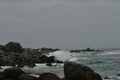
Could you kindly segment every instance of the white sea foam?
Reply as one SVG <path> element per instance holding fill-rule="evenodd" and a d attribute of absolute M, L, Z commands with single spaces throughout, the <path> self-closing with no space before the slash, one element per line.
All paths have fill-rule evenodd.
<path fill-rule="evenodd" d="M 65 62 L 63 61 L 70 61 L 68 60 L 72 61 L 76 61 L 77 59 L 77 58 L 72 56 L 72 55 L 73 54 L 68 51 L 55 51 L 57 52 L 53 52 L 48 55 L 49 56 L 55 56 L 55 59 L 58 60 Z"/>
<path fill-rule="evenodd" d="M 0 69 L 0 73 L 1 72 L 8 68 L 11 68 L 13 66 L 1 66 L 2 69 Z"/>
<path fill-rule="evenodd" d="M 74 57 L 70 59 L 68 60 L 70 61 L 75 61 L 79 60 L 75 57 Z"/>

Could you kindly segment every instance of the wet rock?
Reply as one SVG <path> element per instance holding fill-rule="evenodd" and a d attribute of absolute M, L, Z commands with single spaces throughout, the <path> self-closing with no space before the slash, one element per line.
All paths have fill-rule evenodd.
<path fill-rule="evenodd" d="M 49 52 L 53 52 L 59 50 L 59 49 L 46 48 L 44 47 L 40 49 L 23 48 L 22 47 L 20 43 L 18 42 L 9 42 L 5 45 L 0 45 L 0 66 L 2 65 L 3 66 L 12 66 L 19 65 L 19 67 L 23 67 L 24 65 L 23 66 L 21 62 L 27 62 L 32 61 L 34 63 L 52 63 L 56 62 L 54 60 L 54 56 L 48 57 L 44 55 L 51 53 Z M 34 64 L 30 64 L 30 67 L 34 67 L 35 66 Z"/>
<path fill-rule="evenodd" d="M 1 65 L 0 68 L 1 69 L 2 69 Z"/>
<path fill-rule="evenodd" d="M 5 53 L 6 52 L 0 49 L 0 55 L 4 55 Z"/>
<path fill-rule="evenodd" d="M 43 47 L 43 48 L 40 49 L 40 52 L 43 54 L 47 54 L 51 52 L 54 52 L 59 50 L 61 49 L 55 49 Z"/>
<path fill-rule="evenodd" d="M 70 76 L 72 72 L 73 74 L 75 71 L 84 72 L 94 72 L 92 69 L 86 66 L 72 62 L 65 62 L 64 65 L 64 72 L 65 76 Z"/>
<path fill-rule="evenodd" d="M 49 58 L 48 56 L 49 62 L 55 62 L 55 57 L 54 56 L 50 56 Z"/>
<path fill-rule="evenodd" d="M 4 75 L 5 73 L 6 78 L 14 80 L 17 80 L 18 78 L 21 74 L 25 74 L 25 72 L 23 72 L 20 68 L 14 67 L 10 68 L 4 70 Z"/>
<path fill-rule="evenodd" d="M 50 73 L 44 73 L 40 75 L 39 79 L 42 80 L 61 80 L 56 74 Z"/>
<path fill-rule="evenodd" d="M 10 42 L 5 45 L 5 50 L 8 52 L 21 53 L 22 53 L 23 49 L 20 43 L 16 42 Z"/>
<path fill-rule="evenodd" d="M 94 73 L 94 74 L 90 72 L 84 73 L 80 72 L 78 73 L 78 72 L 73 74 L 70 76 L 68 76 L 64 79 L 69 80 L 102 80 L 102 79 L 98 74 Z"/>
<path fill-rule="evenodd" d="M 104 79 L 111 79 L 108 77 L 104 77 Z"/>
<path fill-rule="evenodd" d="M 4 45 L 0 45 L 0 50 L 6 51 L 5 50 L 5 49 Z"/>
<path fill-rule="evenodd" d="M 119 74 L 116 75 L 119 76 L 120 76 L 120 72 Z"/>
<path fill-rule="evenodd" d="M 29 66 L 27 67 L 32 68 L 36 66 L 35 63 L 31 62 L 33 61 L 29 61 L 27 62 L 20 62 L 16 63 L 17 67 L 21 68 L 25 66 Z"/>
<path fill-rule="evenodd" d="M 46 66 L 53 66 L 52 63 L 47 63 Z"/>
<path fill-rule="evenodd" d="M 48 63 L 49 61 L 48 57 L 44 55 L 43 55 L 39 57 L 39 63 Z"/>
<path fill-rule="evenodd" d="M 0 72 L 0 80 L 2 80 L 6 77 L 5 76 L 4 72 Z"/>
<path fill-rule="evenodd" d="M 86 66 L 72 62 L 65 62 L 64 65 L 64 69 L 65 79 L 68 80 L 102 80 L 101 76 L 93 71 L 92 69 Z"/>
<path fill-rule="evenodd" d="M 31 76 L 27 74 L 21 74 L 17 80 L 38 80 L 38 78 L 33 76 Z"/>

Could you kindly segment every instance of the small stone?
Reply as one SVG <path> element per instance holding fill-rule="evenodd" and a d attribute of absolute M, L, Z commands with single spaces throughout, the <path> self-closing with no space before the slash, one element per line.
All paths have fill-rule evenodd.
<path fill-rule="evenodd" d="M 120 76 L 120 72 L 119 74 L 116 75 L 119 76 Z"/>
<path fill-rule="evenodd" d="M 104 77 L 104 79 L 111 79 L 108 77 Z"/>

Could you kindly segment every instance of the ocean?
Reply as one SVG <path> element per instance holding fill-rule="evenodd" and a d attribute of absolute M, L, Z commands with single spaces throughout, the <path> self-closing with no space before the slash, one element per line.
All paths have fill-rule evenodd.
<path fill-rule="evenodd" d="M 70 60 L 74 62 L 82 64 L 88 66 L 94 70 L 94 71 L 98 73 L 102 76 L 103 80 L 120 80 L 120 76 L 117 75 L 120 74 L 120 50 L 107 50 L 109 51 L 105 50 L 107 51 L 97 52 L 86 52 L 74 53 L 70 53 L 71 59 L 67 60 L 69 61 Z M 49 67 L 51 66 L 46 66 L 46 64 L 35 64 L 38 65 L 34 68 L 32 68 L 24 67 L 23 70 L 29 73 L 34 74 L 39 74 L 43 73 L 48 72 L 54 73 L 61 77 L 65 77 L 64 76 L 63 68 L 64 64 L 56 64 L 59 66 L 55 66 Z M 64 52 L 65 55 L 65 51 L 60 51 L 58 53 L 62 52 L 61 53 L 62 55 L 57 55 L 59 56 L 66 57 L 64 54 L 63 56 L 63 52 Z M 107 77 L 110 79 L 105 79 L 105 77 Z M 69 53 L 67 52 L 66 52 L 67 54 Z M 63 61 L 65 61 L 64 59 Z"/>

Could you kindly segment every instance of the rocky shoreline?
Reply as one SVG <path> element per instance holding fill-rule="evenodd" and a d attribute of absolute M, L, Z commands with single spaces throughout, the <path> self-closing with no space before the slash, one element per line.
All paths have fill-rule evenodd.
<path fill-rule="evenodd" d="M 65 77 L 61 78 L 57 75 L 53 73 L 47 72 L 48 73 L 43 73 L 39 75 L 37 76 L 39 77 L 36 77 L 32 75 L 28 74 L 30 73 L 25 73 L 25 72 L 20 69 L 22 68 L 17 67 L 13 67 L 6 69 L 2 72 L 0 72 L 0 80 L 102 80 L 101 76 L 99 74 L 95 72 L 90 68 L 86 66 L 76 63 L 72 62 L 65 62 L 64 65 L 64 76 Z"/>
<path fill-rule="evenodd" d="M 23 48 L 20 43 L 16 42 L 10 42 L 5 45 L 0 45 L 0 66 L 13 66 L 10 68 L 8 68 L 1 72 L 0 73 L 0 80 L 102 80 L 101 76 L 97 73 L 92 70 L 92 69 L 88 67 L 77 63 L 71 62 L 64 62 L 64 74 L 64 78 L 61 78 L 57 75 L 53 73 L 48 73 L 50 72 L 41 74 L 40 73 L 39 77 L 37 77 L 30 75 L 30 74 L 23 71 L 22 70 L 21 68 L 25 66 L 27 66 L 31 68 L 31 67 L 35 67 L 36 66 L 35 63 L 46 63 L 47 66 L 52 66 L 51 62 L 52 63 L 56 63 L 55 62 L 59 63 L 63 63 L 62 61 L 55 60 L 55 57 L 53 56 L 49 56 L 51 57 L 45 56 L 51 52 L 54 52 L 59 50 L 60 49 L 45 48 L 35 49 L 27 48 Z"/>
<path fill-rule="evenodd" d="M 60 63 L 64 63 L 61 61 L 57 60 L 56 61 L 54 56 L 49 56 L 51 57 L 45 56 L 48 54 L 52 52 L 58 51 L 61 49 L 44 48 L 46 47 L 36 49 L 28 48 L 23 48 L 21 44 L 18 42 L 8 42 L 8 43 L 4 45 L 0 45 L 0 66 L 15 66 L 17 65 L 19 67 L 24 67 L 26 65 L 30 67 L 34 67 L 35 65 L 35 63 L 47 63 L 48 66 L 51 66 L 51 63 L 56 63 L 54 62 Z M 70 52 L 82 52 L 80 51 L 86 52 L 86 51 L 90 52 L 95 51 L 100 51 L 98 50 L 87 48 L 88 49 L 80 50 L 70 50 Z"/>
<path fill-rule="evenodd" d="M 27 48 L 23 48 L 20 43 L 16 42 L 10 42 L 5 45 L 0 45 L 0 66 L 13 66 L 18 65 L 20 67 L 24 67 L 22 66 L 27 65 L 31 67 L 33 67 L 36 65 L 33 63 L 49 63 L 50 66 L 50 63 L 54 63 L 55 62 L 54 57 L 54 56 L 47 57 L 46 54 L 50 53 L 51 52 L 57 51 L 60 49 L 45 48 L 35 49 Z M 61 63 L 63 61 L 56 61 Z"/>

